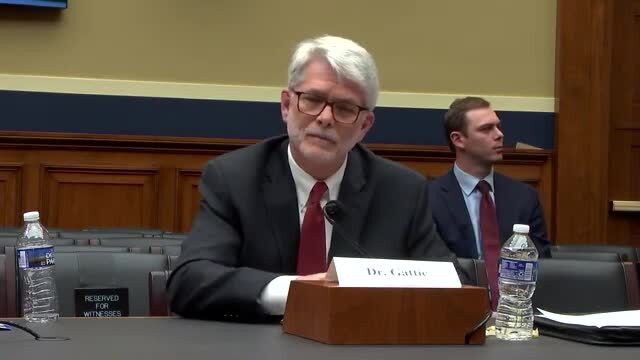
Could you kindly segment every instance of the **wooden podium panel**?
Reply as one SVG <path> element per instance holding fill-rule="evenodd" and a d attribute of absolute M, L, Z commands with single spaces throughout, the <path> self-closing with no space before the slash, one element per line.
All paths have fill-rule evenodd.
<path fill-rule="evenodd" d="M 335 283 L 320 281 L 293 281 L 290 288 L 283 323 L 284 332 L 328 344 L 483 344 L 485 340 L 485 328 L 484 323 L 490 314 L 487 290 L 481 287 L 465 286 L 461 288 L 370 288 L 340 287 Z"/>

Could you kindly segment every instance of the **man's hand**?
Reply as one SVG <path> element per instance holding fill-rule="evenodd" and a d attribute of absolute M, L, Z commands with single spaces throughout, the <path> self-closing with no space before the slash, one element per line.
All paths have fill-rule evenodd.
<path fill-rule="evenodd" d="M 302 276 L 297 277 L 296 280 L 325 280 L 326 272 L 324 273 L 319 273 Z"/>

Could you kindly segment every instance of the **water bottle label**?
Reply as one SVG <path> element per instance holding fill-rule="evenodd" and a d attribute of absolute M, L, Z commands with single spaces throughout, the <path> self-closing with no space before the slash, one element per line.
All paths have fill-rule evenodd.
<path fill-rule="evenodd" d="M 519 281 L 534 282 L 537 280 L 537 262 L 535 261 L 517 260 L 500 258 L 499 275 L 500 278 Z"/>
<path fill-rule="evenodd" d="M 44 247 L 30 248 L 18 249 L 18 265 L 20 269 L 24 269 L 39 268 L 47 267 L 55 265 L 54 249 L 53 245 Z"/>

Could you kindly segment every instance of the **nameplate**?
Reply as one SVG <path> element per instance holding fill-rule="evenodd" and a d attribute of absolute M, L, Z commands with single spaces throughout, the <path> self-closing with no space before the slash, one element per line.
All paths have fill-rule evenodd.
<path fill-rule="evenodd" d="M 326 275 L 326 281 L 336 281 L 342 287 L 411 287 L 434 288 L 458 288 L 462 286 L 452 262 L 420 261 L 361 258 L 352 258 L 334 257 Z"/>
<path fill-rule="evenodd" d="M 128 288 L 92 288 L 75 288 L 75 309 L 76 317 L 124 317 L 129 316 L 129 303 Z"/>

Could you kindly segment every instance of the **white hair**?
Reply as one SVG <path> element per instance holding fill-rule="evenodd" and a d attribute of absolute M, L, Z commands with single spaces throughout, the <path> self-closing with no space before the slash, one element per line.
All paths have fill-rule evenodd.
<path fill-rule="evenodd" d="M 316 59 L 322 59 L 326 61 L 341 81 L 348 80 L 359 86 L 365 95 L 365 107 L 372 111 L 376 106 L 379 90 L 379 84 L 377 68 L 372 56 L 368 51 L 358 44 L 351 40 L 334 36 L 325 35 L 320 37 L 304 40 L 297 45 L 288 68 L 288 85 L 291 89 L 303 81 L 304 71 L 310 61 Z"/>

